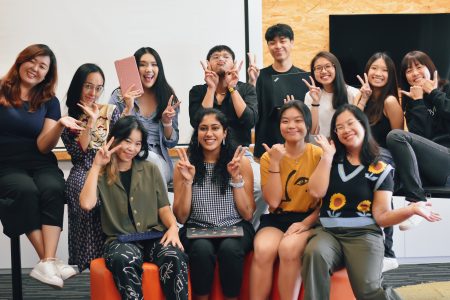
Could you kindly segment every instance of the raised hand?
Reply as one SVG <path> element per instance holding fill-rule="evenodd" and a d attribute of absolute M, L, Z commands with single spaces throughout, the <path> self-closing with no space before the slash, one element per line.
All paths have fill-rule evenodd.
<path fill-rule="evenodd" d="M 208 62 L 206 61 L 200 61 L 201 64 L 204 71 L 204 79 L 207 86 L 215 91 L 219 82 L 219 77 L 216 72 L 212 71 Z"/>
<path fill-rule="evenodd" d="M 242 158 L 246 151 L 246 147 L 239 146 L 236 150 L 232 159 L 227 165 L 227 170 L 230 175 L 232 179 L 238 179 L 240 176 L 240 163 Z"/>
<path fill-rule="evenodd" d="M 109 163 L 111 159 L 111 155 L 115 152 L 120 148 L 122 147 L 120 144 L 115 147 L 111 149 L 110 149 L 114 141 L 114 137 L 112 137 L 105 145 L 98 150 L 94 159 L 93 164 L 97 166 L 102 167 Z"/>
<path fill-rule="evenodd" d="M 189 182 L 192 182 L 195 176 L 195 172 L 196 172 L 195 168 L 190 162 L 184 148 L 176 148 L 177 153 L 179 157 L 179 161 L 178 162 L 177 167 L 184 179 Z"/>
<path fill-rule="evenodd" d="M 90 107 L 86 105 L 80 104 L 82 103 L 77 103 L 77 104 L 89 118 L 90 119 L 94 122 L 97 120 L 100 114 L 99 105 L 95 103 Z"/>
<path fill-rule="evenodd" d="M 433 78 L 433 80 L 427 79 L 423 80 L 421 86 L 422 88 L 425 93 L 430 94 L 432 90 L 436 89 L 438 86 L 438 74 L 437 69 L 434 73 Z"/>
<path fill-rule="evenodd" d="M 247 53 L 249 60 L 249 66 L 247 70 L 249 78 L 248 81 L 248 83 L 254 86 L 256 86 L 256 82 L 259 76 L 260 72 L 259 68 L 256 65 L 256 55 L 253 53 L 249 53 L 251 52 Z"/>
<path fill-rule="evenodd" d="M 69 116 L 62 116 L 58 121 L 61 125 L 72 130 L 81 131 L 85 129 L 79 125 L 83 124 L 82 123 L 82 122 L 73 118 Z"/>
<path fill-rule="evenodd" d="M 286 152 L 285 148 L 283 144 L 274 144 L 270 149 L 267 144 L 264 143 L 262 144 L 266 151 L 267 152 L 268 152 L 270 159 L 276 162 L 282 161 L 281 160 L 286 153 Z"/>
<path fill-rule="evenodd" d="M 239 80 L 239 73 L 243 64 L 243 61 L 242 61 L 238 64 L 236 60 L 235 62 L 232 69 L 225 74 L 225 81 L 227 85 L 228 88 L 235 88 Z"/>
<path fill-rule="evenodd" d="M 144 92 L 139 89 L 135 89 L 135 85 L 133 84 L 130 86 L 129 86 L 127 90 L 123 93 L 122 92 L 123 101 L 125 102 L 126 108 L 127 111 L 131 111 L 134 105 L 134 99 L 135 99 L 141 96 L 143 93 Z"/>
<path fill-rule="evenodd" d="M 364 73 L 364 80 L 360 77 L 362 76 L 357 75 L 357 79 L 360 81 L 361 85 L 360 91 L 361 93 L 361 100 L 359 101 L 363 101 L 363 105 L 367 105 L 366 104 L 372 93 L 368 79 L 367 73 Z"/>
<path fill-rule="evenodd" d="M 328 141 L 328 140 L 325 136 L 321 135 L 318 135 L 314 137 L 317 144 L 322 148 L 323 152 L 323 157 L 326 157 L 332 159 L 336 151 L 336 148 L 334 143 L 332 140 Z"/>
<path fill-rule="evenodd" d="M 174 95 L 171 95 L 171 96 L 168 101 L 168 104 L 166 108 L 163 112 L 162 115 L 161 120 L 163 123 L 164 124 L 168 124 L 172 122 L 173 117 L 177 115 L 176 109 L 181 103 L 181 101 L 179 101 L 172 105 L 172 100 L 173 102 Z"/>
<path fill-rule="evenodd" d="M 424 90 L 423 89 L 421 86 L 411 86 L 409 92 L 402 90 L 401 89 L 401 93 L 407 96 L 413 100 L 418 100 L 423 99 Z"/>
<path fill-rule="evenodd" d="M 301 80 L 305 83 L 309 90 L 311 98 L 312 98 L 314 104 L 319 104 L 320 102 L 320 97 L 321 91 L 320 87 L 317 87 L 312 76 L 309 76 L 309 77 L 311 81 L 311 85 L 307 80 L 303 79 Z"/>
<path fill-rule="evenodd" d="M 283 99 L 284 103 L 291 102 L 289 101 L 294 101 L 295 99 L 293 95 L 287 95 L 286 98 Z"/>

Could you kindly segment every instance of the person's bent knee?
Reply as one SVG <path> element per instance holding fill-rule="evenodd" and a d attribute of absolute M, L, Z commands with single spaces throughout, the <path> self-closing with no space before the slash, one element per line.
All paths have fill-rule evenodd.
<path fill-rule="evenodd" d="M 386 142 L 388 146 L 389 148 L 389 146 L 401 141 L 402 142 L 406 141 L 406 137 L 408 133 L 403 130 L 399 129 L 392 129 L 388 134 L 386 138 Z"/>

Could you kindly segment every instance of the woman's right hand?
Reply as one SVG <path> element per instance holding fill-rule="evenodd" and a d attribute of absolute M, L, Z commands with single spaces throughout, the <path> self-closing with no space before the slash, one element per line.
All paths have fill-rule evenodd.
<path fill-rule="evenodd" d="M 129 112 L 131 111 L 134 105 L 134 99 L 138 98 L 138 97 L 142 96 L 143 93 L 144 92 L 139 89 L 135 89 L 135 85 L 133 84 L 124 92 L 126 93 L 122 93 L 122 97 L 124 102 L 126 106 L 125 110 Z"/>
<path fill-rule="evenodd" d="M 111 159 L 111 155 L 118 150 L 121 146 L 120 144 L 115 147 L 111 149 L 110 148 L 114 141 L 114 137 L 112 137 L 108 142 L 108 143 L 98 150 L 94 159 L 93 164 L 99 167 L 102 167 L 109 163 Z"/>
<path fill-rule="evenodd" d="M 336 151 L 336 149 L 335 145 L 333 141 L 328 141 L 328 140 L 325 136 L 321 135 L 318 135 L 314 137 L 317 144 L 322 148 L 323 152 L 323 153 L 322 157 L 330 159 L 332 159 Z"/>
<path fill-rule="evenodd" d="M 264 143 L 262 144 L 266 151 L 268 153 L 271 160 L 271 162 L 280 162 L 283 157 L 286 153 L 286 150 L 283 144 L 274 144 L 270 149 L 267 144 Z"/>
<path fill-rule="evenodd" d="M 306 85 L 308 87 L 310 94 L 311 97 L 313 101 L 313 104 L 320 104 L 320 95 L 321 91 L 320 87 L 317 87 L 312 76 L 309 76 L 309 77 L 311 81 L 311 85 L 307 80 L 303 79 L 302 80 Z"/>
<path fill-rule="evenodd" d="M 360 77 L 362 76 L 357 75 L 357 79 L 360 81 L 361 85 L 360 91 L 361 93 L 361 97 L 360 101 L 363 101 L 363 104 L 366 105 L 366 104 L 372 93 L 372 92 L 368 79 L 367 73 L 364 73 L 364 80 Z"/>
<path fill-rule="evenodd" d="M 409 92 L 402 90 L 401 91 L 402 94 L 407 96 L 413 100 L 418 100 L 423 99 L 423 96 L 424 92 L 422 87 L 420 86 L 411 86 Z"/>
<path fill-rule="evenodd" d="M 178 169 L 185 180 L 185 181 L 192 182 L 195 176 L 195 172 L 196 172 L 195 168 L 190 162 L 186 153 L 186 150 L 183 148 L 176 148 L 177 153 L 179 157 L 179 160 L 177 166 Z"/>

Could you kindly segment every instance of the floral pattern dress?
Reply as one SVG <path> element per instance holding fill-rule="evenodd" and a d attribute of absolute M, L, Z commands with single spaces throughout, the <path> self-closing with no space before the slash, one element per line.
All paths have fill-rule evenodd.
<path fill-rule="evenodd" d="M 100 115 L 93 130 L 91 130 L 91 140 L 85 153 L 79 143 L 79 132 L 64 129 L 61 137 L 68 152 L 71 156 L 73 166 L 67 179 L 65 190 L 65 195 L 68 206 L 68 232 L 69 254 L 69 264 L 73 265 L 77 265 L 80 272 L 88 268 L 91 260 L 102 256 L 105 237 L 101 227 L 100 212 L 99 208 L 97 207 L 90 211 L 85 211 L 80 207 L 79 200 L 79 196 L 85 182 L 86 176 L 92 165 L 95 156 L 98 149 L 103 146 L 112 127 L 121 115 L 115 105 L 103 105 L 100 109 Z M 88 118 L 85 114 L 82 114 L 79 119 L 82 123 L 82 127 L 86 127 Z"/>

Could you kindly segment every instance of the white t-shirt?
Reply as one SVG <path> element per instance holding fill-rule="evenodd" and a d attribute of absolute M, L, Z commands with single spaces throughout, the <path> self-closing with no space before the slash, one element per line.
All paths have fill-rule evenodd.
<path fill-rule="evenodd" d="M 330 132 L 331 120 L 335 110 L 332 105 L 332 100 L 333 94 L 327 92 L 323 89 L 321 89 L 320 100 L 320 104 L 318 114 L 319 112 L 319 120 L 318 124 L 319 128 L 319 133 L 329 138 Z M 347 86 L 348 103 L 352 104 L 354 99 L 359 92 L 359 90 L 351 86 Z M 305 95 L 305 99 L 304 103 L 308 106 L 308 108 L 312 109 L 312 98 L 310 95 L 310 91 Z"/>

